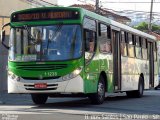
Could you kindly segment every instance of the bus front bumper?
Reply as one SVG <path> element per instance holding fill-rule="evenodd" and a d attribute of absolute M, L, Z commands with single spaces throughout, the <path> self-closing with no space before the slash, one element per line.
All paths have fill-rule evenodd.
<path fill-rule="evenodd" d="M 19 81 L 16 81 L 12 79 L 9 76 L 8 79 L 8 93 L 84 93 L 84 82 L 81 76 L 79 74 L 78 76 L 69 80 L 63 81 L 64 80 L 60 81 L 58 79 L 42 80 L 26 80 L 22 78 L 21 77 Z M 47 87 L 45 88 L 35 88 L 35 84 L 40 84 L 38 83 L 42 84 L 41 83 L 47 84 Z"/>

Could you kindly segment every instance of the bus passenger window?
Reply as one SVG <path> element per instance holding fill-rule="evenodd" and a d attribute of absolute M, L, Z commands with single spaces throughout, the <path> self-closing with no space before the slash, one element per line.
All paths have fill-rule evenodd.
<path fill-rule="evenodd" d="M 134 47 L 132 45 L 128 45 L 128 49 L 129 57 L 135 57 L 134 51 Z"/>
<path fill-rule="evenodd" d="M 148 54 L 147 49 L 147 39 L 142 38 L 142 43 L 141 41 L 142 45 L 142 55 L 143 59 L 146 59 L 144 60 L 148 59 L 148 56 L 147 52 Z"/>
<path fill-rule="evenodd" d="M 135 48 L 136 50 L 136 58 L 137 58 L 141 59 L 142 57 L 141 43 L 141 41 L 139 40 L 141 40 L 139 36 L 136 36 L 136 44 L 135 42 L 136 46 Z"/>
<path fill-rule="evenodd" d="M 133 43 L 132 34 L 128 33 L 128 40 L 129 42 L 128 43 L 132 45 L 133 45 Z"/>
<path fill-rule="evenodd" d="M 100 34 L 99 38 L 100 44 L 100 52 L 105 53 L 111 53 L 111 40 L 109 36 L 111 36 L 107 34 L 109 34 L 108 30 L 110 30 L 108 28 L 109 26 L 102 24 L 101 23 L 99 29 L 100 27 Z"/>
<path fill-rule="evenodd" d="M 135 57 L 134 42 L 132 34 L 129 33 L 128 36 L 128 56 L 133 58 L 134 57 Z"/>
<path fill-rule="evenodd" d="M 140 47 L 140 39 L 139 38 L 141 37 L 137 36 L 136 37 L 136 46 L 139 47 Z"/>
<path fill-rule="evenodd" d="M 123 56 L 127 56 L 127 50 L 125 36 L 126 32 L 122 31 L 121 32 L 121 55 Z"/>

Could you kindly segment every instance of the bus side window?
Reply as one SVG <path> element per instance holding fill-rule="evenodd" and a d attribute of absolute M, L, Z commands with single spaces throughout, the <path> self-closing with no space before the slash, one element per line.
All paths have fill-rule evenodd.
<path fill-rule="evenodd" d="M 111 47 L 111 42 L 110 35 L 107 34 L 110 34 L 110 27 L 106 25 L 102 24 L 98 24 L 101 25 L 99 27 L 100 31 L 99 29 L 100 35 L 99 33 L 100 47 L 100 52 L 105 53 L 111 53 L 112 52 Z"/>
<path fill-rule="evenodd" d="M 135 46 L 136 52 L 136 58 L 137 58 L 141 59 L 142 57 L 141 45 L 141 41 L 139 40 L 141 40 L 139 36 L 136 36 L 136 44 L 135 42 L 136 48 Z"/>
<path fill-rule="evenodd" d="M 148 54 L 147 49 L 147 39 L 143 38 L 142 39 L 142 43 L 141 41 L 142 45 L 142 55 L 143 59 L 147 60 L 148 59 L 148 55 L 147 52 Z"/>
<path fill-rule="evenodd" d="M 121 55 L 123 56 L 127 56 L 127 46 L 126 42 L 125 37 L 126 32 L 122 31 L 121 32 Z"/>
<path fill-rule="evenodd" d="M 96 28 L 96 21 L 89 18 L 85 17 L 83 23 L 84 34 L 85 46 L 85 62 L 87 65 L 92 58 L 93 57 L 96 50 L 96 31 L 97 33 Z"/>
<path fill-rule="evenodd" d="M 134 42 L 133 35 L 130 33 L 128 33 L 128 56 L 133 58 L 134 57 L 135 57 Z"/>
<path fill-rule="evenodd" d="M 85 42 L 86 40 L 85 45 L 85 51 L 88 52 L 94 52 L 95 50 L 95 33 L 94 32 L 89 30 L 85 30 L 84 36 Z"/>

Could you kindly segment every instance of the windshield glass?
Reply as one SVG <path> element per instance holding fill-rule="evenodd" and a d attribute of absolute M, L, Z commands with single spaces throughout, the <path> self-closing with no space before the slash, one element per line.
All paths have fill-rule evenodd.
<path fill-rule="evenodd" d="M 13 28 L 11 29 L 10 40 L 10 47 L 9 59 L 13 61 L 46 61 L 63 60 L 74 59 L 80 57 L 82 53 L 82 42 L 81 29 L 80 25 L 53 25 L 51 26 L 41 26 L 31 27 L 25 26 L 21 28 Z"/>

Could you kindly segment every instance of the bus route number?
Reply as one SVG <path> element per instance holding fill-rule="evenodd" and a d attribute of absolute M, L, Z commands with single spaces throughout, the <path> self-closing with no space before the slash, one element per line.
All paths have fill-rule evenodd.
<path fill-rule="evenodd" d="M 54 77 L 52 76 L 57 76 L 57 72 L 45 72 L 45 76 Z"/>

